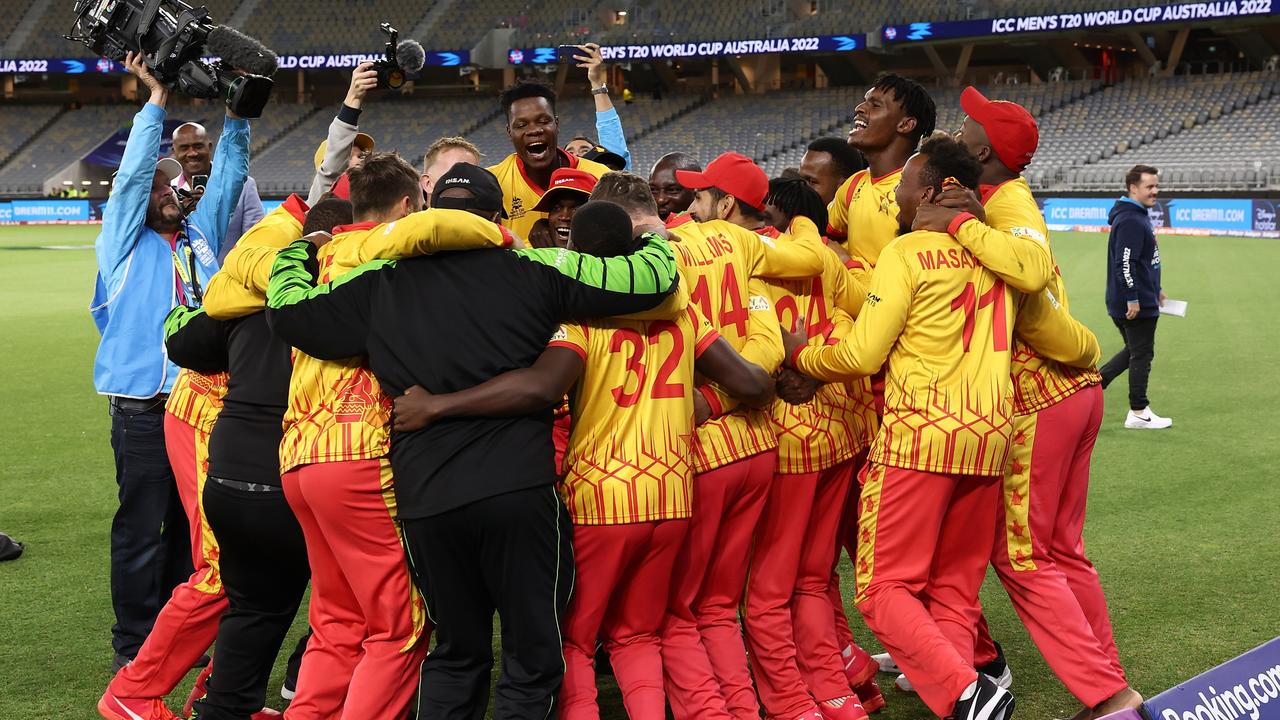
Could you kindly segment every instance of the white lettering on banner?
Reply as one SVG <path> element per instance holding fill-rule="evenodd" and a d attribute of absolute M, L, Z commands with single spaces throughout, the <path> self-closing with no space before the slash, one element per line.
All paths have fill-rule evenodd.
<path fill-rule="evenodd" d="M 601 46 L 602 57 L 608 61 L 642 60 L 656 58 L 676 58 L 816 51 L 821 47 L 820 37 L 799 37 L 755 40 L 744 40 L 690 43 L 670 43 L 645 45 Z"/>
<path fill-rule="evenodd" d="M 1232 223 L 1243 222 L 1246 217 L 1245 211 L 1240 209 L 1216 208 L 1188 208 L 1175 206 L 1173 213 L 1175 222 L 1228 222 Z"/>
<path fill-rule="evenodd" d="M 1104 10 L 1079 13 L 1066 13 L 1047 15 L 1002 17 L 991 19 L 991 34 L 999 34 L 1067 30 L 1085 27 L 1092 28 L 1136 24 L 1145 24 L 1272 14 L 1272 0 L 1222 0 L 1215 2 L 1205 2 L 1136 8 Z"/>

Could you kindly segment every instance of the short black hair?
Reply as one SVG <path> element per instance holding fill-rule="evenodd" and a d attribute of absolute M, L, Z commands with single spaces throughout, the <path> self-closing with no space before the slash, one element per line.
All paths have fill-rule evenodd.
<path fill-rule="evenodd" d="M 859 171 L 868 167 L 868 163 L 862 153 L 851 145 L 845 139 L 834 137 L 823 137 L 815 140 L 806 147 L 808 151 L 826 153 L 830 155 L 838 173 L 841 177 L 846 179 Z"/>
<path fill-rule="evenodd" d="M 350 201 L 336 197 L 330 197 L 319 201 L 307 212 L 302 232 L 304 236 L 316 232 L 330 232 L 333 228 L 343 225 L 347 225 L 353 223 L 353 207 Z"/>
<path fill-rule="evenodd" d="M 610 257 L 631 254 L 639 245 L 639 240 L 633 235 L 633 227 L 628 213 L 619 205 L 611 202 L 598 200 L 588 202 L 576 210 L 571 221 L 570 238 L 574 248 L 582 252 L 599 257 Z"/>
<path fill-rule="evenodd" d="M 357 167 L 348 170 L 350 197 L 355 213 L 360 216 L 389 210 L 403 197 L 421 196 L 420 177 L 416 169 L 395 152 L 373 152 Z"/>
<path fill-rule="evenodd" d="M 801 178 L 785 178 L 781 177 L 770 180 L 766 203 L 775 207 L 790 219 L 799 216 L 807 217 L 820 229 L 825 229 L 828 225 L 828 217 L 827 206 L 817 192 L 808 182 Z"/>
<path fill-rule="evenodd" d="M 1159 175 L 1159 171 L 1156 167 L 1143 164 L 1139 164 L 1132 167 L 1125 175 L 1125 185 L 1126 191 L 1130 187 L 1141 184 L 1142 179 L 1142 175 L 1147 174 Z"/>
<path fill-rule="evenodd" d="M 921 172 L 921 183 L 940 191 L 945 180 L 952 177 L 963 186 L 972 190 L 977 190 L 982 171 L 981 165 L 964 144 L 945 134 L 940 134 L 927 139 L 918 152 L 927 158 Z"/>
<path fill-rule="evenodd" d="M 500 106 L 505 116 L 509 119 L 512 105 L 518 100 L 532 98 L 542 98 L 546 99 L 554 115 L 556 111 L 556 92 L 549 86 L 539 82 L 522 80 L 503 90 L 499 97 Z"/>
<path fill-rule="evenodd" d="M 755 221 L 767 221 L 767 216 L 765 212 L 746 203 L 735 196 L 733 198 L 738 210 L 745 218 Z M 713 204 L 718 204 L 724 197 L 730 197 L 730 194 L 715 186 L 704 188 L 702 190 L 711 194 L 713 199 Z"/>
<path fill-rule="evenodd" d="M 691 155 L 684 152 L 677 151 L 665 154 L 655 162 L 650 172 L 651 176 L 654 169 L 661 165 L 668 165 L 677 170 L 686 170 L 690 171 L 701 172 L 703 169 L 699 162 Z"/>
<path fill-rule="evenodd" d="M 914 80 L 892 73 L 887 73 L 880 76 L 875 82 L 872 87 L 883 92 L 892 92 L 894 99 L 900 103 L 905 114 L 916 119 L 916 126 L 913 135 L 913 144 L 919 144 L 920 140 L 933 134 L 936 125 L 937 115 L 935 102 L 926 89 Z"/>

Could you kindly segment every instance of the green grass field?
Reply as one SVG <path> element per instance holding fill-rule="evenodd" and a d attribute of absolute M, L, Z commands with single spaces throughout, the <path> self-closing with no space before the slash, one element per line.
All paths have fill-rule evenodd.
<path fill-rule="evenodd" d="M 1275 268 L 1280 265 L 1280 243 L 1275 240 L 1163 237 L 1166 292 L 1191 303 L 1187 319 L 1162 319 L 1150 392 L 1157 411 L 1176 419 L 1174 429 L 1157 434 L 1122 430 L 1127 385 L 1121 380 L 1106 393 L 1109 409 L 1095 455 L 1087 543 L 1106 586 L 1122 659 L 1136 688 L 1151 695 L 1280 634 L 1280 471 L 1280 390 L 1273 358 L 1280 341 Z M 96 719 L 94 706 L 109 677 L 112 614 L 108 595 L 108 534 L 116 498 L 105 401 L 94 393 L 90 374 L 97 336 L 86 310 L 94 277 L 93 227 L 0 228 L 0 325 L 5 351 L 0 358 L 0 528 L 28 544 L 19 561 L 0 564 L 0 719 Z M 1014 672 L 1020 718 L 1069 717 L 1077 708 L 1031 645 L 998 584 L 989 581 L 983 595 L 994 636 L 1002 641 Z M 1054 238 L 1061 269 L 1069 284 L 1075 314 L 1098 333 L 1105 355 L 1117 351 L 1120 339 L 1102 309 L 1105 236 L 1061 233 Z M 916 697 L 888 691 L 890 706 L 880 717 L 896 720 L 929 716 Z M 623 718 L 617 690 L 607 680 L 601 684 L 606 717 Z M 279 667 L 268 703 L 278 708 Z M 859 623 L 854 632 L 870 647 L 876 643 Z M 181 707 L 188 685 L 170 697 L 172 707 Z M 38 249 L 81 244 L 85 249 Z"/>

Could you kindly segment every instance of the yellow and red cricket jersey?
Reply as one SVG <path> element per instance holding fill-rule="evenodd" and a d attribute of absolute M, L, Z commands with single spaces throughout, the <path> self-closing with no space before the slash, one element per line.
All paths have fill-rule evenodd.
<path fill-rule="evenodd" d="M 265 307 L 265 289 L 275 252 L 302 237 L 302 232 L 308 207 L 295 193 L 246 232 L 227 255 L 220 270 L 212 277 L 206 290 L 203 306 L 210 317 L 220 320 L 228 320 L 249 315 Z"/>
<path fill-rule="evenodd" d="M 499 163 L 486 168 L 496 176 L 503 193 L 505 210 L 508 216 L 500 222 L 523 239 L 527 239 L 534 224 L 539 220 L 547 217 L 547 213 L 532 211 L 547 189 L 536 184 L 526 173 L 523 163 L 516 154 L 512 153 Z M 605 165 L 575 156 L 560 149 L 559 153 L 564 166 L 589 172 L 597 178 L 612 170 Z"/>
<path fill-rule="evenodd" d="M 714 328 L 691 307 L 671 320 L 614 320 L 584 325 L 563 325 L 549 346 L 569 348 L 581 356 L 586 368 L 571 393 L 573 422 L 565 459 L 561 494 L 575 525 L 608 525 L 690 518 L 692 472 L 688 461 L 692 450 L 694 361 L 718 336 Z"/>
<path fill-rule="evenodd" d="M 211 431 L 219 413 L 223 406 L 223 400 L 227 391 L 228 374 L 224 372 L 208 375 L 183 368 L 179 370 L 165 407 L 166 411 L 186 423 L 207 434 Z"/>
<path fill-rule="evenodd" d="M 888 360 L 883 424 L 870 452 L 870 460 L 879 464 L 941 474 L 970 475 L 1002 475 L 1008 450 L 1011 409 L 1010 347 L 1015 316 L 1012 292 L 948 234 L 933 232 L 912 232 L 897 239 L 881 253 L 863 309 L 849 334 L 836 345 L 804 347 L 793 358 L 798 370 L 820 379 L 831 380 L 872 375 Z"/>
<path fill-rule="evenodd" d="M 377 458 L 388 453 L 391 403 L 362 358 L 325 362 L 295 350 L 281 449 L 281 473 L 303 464 Z M 360 223 L 334 229 L 334 238 L 317 252 L 320 265 L 319 284 L 331 282 L 370 260 L 407 257 L 439 251 L 511 246 L 511 233 L 465 210 L 431 209 L 386 224 Z"/>
<path fill-rule="evenodd" d="M 1044 312 L 1059 304 L 1063 312 L 1069 312 L 1066 289 L 1049 249 L 1048 231 L 1042 216 L 1026 182 L 1020 177 L 1000 185 L 981 188 L 987 224 L 972 221 L 963 223 L 957 230 L 957 238 L 966 244 L 974 240 L 973 236 L 985 231 L 998 231 L 1041 241 L 1048 252 L 1051 269 L 1048 287 L 1043 292 L 1021 296 L 1019 317 L 1026 317 L 1028 313 Z M 1062 400 L 1084 387 L 1102 382 L 1096 368 L 1076 368 L 1044 358 L 1029 346 L 1020 334 L 1015 333 L 1012 360 L 1014 398 L 1014 412 L 1020 415 L 1033 413 Z M 1018 259 L 1026 266 L 1036 259 L 1033 253 Z"/>
<path fill-rule="evenodd" d="M 802 405 L 792 405 L 779 398 L 774 402 L 771 415 L 778 441 L 777 472 L 785 474 L 816 473 L 845 461 L 866 447 L 878 424 L 869 382 L 864 379 L 848 383 L 829 383 L 820 387 L 812 400 Z M 837 331 L 835 307 L 856 315 L 864 299 L 854 288 L 846 271 L 833 252 L 824 254 L 823 274 L 804 280 L 768 281 L 768 290 L 779 324 L 790 332 L 799 330 L 799 318 L 804 317 L 808 336 L 826 336 L 829 342 L 836 340 L 851 326 L 845 315 L 844 326 Z"/>
<path fill-rule="evenodd" d="M 898 234 L 898 209 L 895 193 L 902 172 L 901 168 L 878 178 L 871 177 L 869 170 L 862 170 L 850 177 L 839 189 L 828 209 L 829 218 L 827 236 L 843 244 L 853 259 L 863 261 L 869 270 L 875 267 L 882 251 Z"/>
<path fill-rule="evenodd" d="M 669 230 L 684 285 L 689 288 L 689 301 L 740 354 L 772 374 L 783 361 L 781 336 L 765 283 L 757 278 L 808 278 L 822 272 L 824 249 L 816 228 L 807 218 L 796 218 L 787 234 L 776 239 L 763 237 L 731 223 L 718 220 L 705 223 L 687 222 Z M 767 411 L 736 409 L 700 425 L 696 430 L 692 465 L 697 475 L 769 450 L 778 445 Z"/>

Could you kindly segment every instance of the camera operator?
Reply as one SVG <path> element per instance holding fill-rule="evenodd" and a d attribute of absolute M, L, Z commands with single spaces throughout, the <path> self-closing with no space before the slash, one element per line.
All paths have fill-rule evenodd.
<path fill-rule="evenodd" d="M 206 128 L 199 123 L 188 122 L 175 129 L 172 136 L 172 155 L 182 166 L 182 173 L 173 185 L 179 192 L 185 214 L 190 215 L 205 192 L 212 166 L 213 143 L 209 140 Z M 256 182 L 253 177 L 247 177 L 234 210 L 225 236 L 226 240 L 219 255 L 220 262 L 242 235 L 264 217 L 266 212 L 258 193 Z"/>
<path fill-rule="evenodd" d="M 371 136 L 357 130 L 365 95 L 378 86 L 378 73 L 371 61 L 360 64 L 354 69 L 348 93 L 337 115 L 329 127 L 328 135 L 317 151 L 316 170 L 307 200 L 309 206 L 316 204 L 324 194 L 332 190 L 341 197 L 347 198 L 346 190 L 335 186 L 346 171 L 359 165 L 365 155 L 373 151 L 375 143 Z"/>
<path fill-rule="evenodd" d="M 228 111 L 203 198 L 190 216 L 185 218 L 170 183 L 181 172 L 172 158 L 157 161 L 169 92 L 153 75 L 140 54 L 128 53 L 125 65 L 150 91 L 150 101 L 136 114 L 95 247 L 99 273 L 91 312 L 101 335 L 94 366 L 94 388 L 109 399 L 119 501 L 111 532 L 111 592 L 116 621 L 112 631 L 117 667 L 135 656 L 174 586 L 192 572 L 187 524 L 166 450 L 163 421 L 166 401 L 178 371 L 164 353 L 163 320 L 176 304 L 201 304 L 202 289 L 216 269 L 232 211 L 242 191 L 248 168 L 249 129 L 247 121 Z"/>

